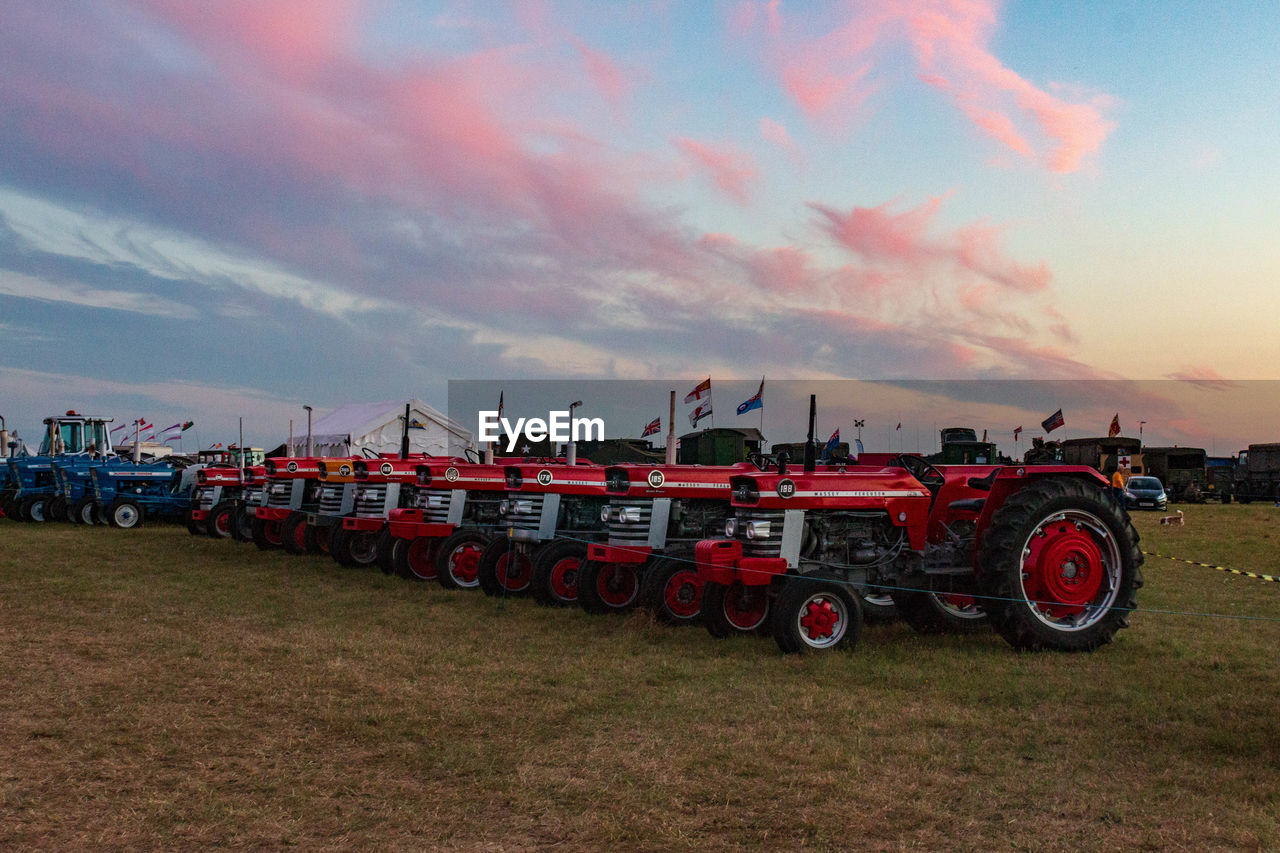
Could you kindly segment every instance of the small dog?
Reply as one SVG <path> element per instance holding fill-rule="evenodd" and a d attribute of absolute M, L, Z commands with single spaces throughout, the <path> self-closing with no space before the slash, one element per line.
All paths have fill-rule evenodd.
<path fill-rule="evenodd" d="M 1182 510 L 1178 510 L 1175 515 L 1166 516 L 1161 518 L 1160 523 L 1162 525 L 1170 525 L 1183 526 L 1184 522 L 1183 514 Z"/>

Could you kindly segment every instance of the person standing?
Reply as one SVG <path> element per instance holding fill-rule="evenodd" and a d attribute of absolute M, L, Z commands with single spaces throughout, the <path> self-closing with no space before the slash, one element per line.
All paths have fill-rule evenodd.
<path fill-rule="evenodd" d="M 1111 477 L 1111 483 L 1113 495 L 1120 504 L 1124 507 L 1124 492 L 1125 478 L 1118 467 Z"/>

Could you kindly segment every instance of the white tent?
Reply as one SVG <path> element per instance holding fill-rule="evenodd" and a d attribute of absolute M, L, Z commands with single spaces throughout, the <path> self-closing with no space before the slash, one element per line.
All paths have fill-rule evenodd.
<path fill-rule="evenodd" d="M 379 453 L 396 453 L 400 450 L 405 404 L 404 400 L 344 405 L 312 422 L 312 438 L 313 454 L 319 456 L 338 456 L 359 455 L 365 449 Z M 414 399 L 407 402 L 410 408 L 409 451 L 440 456 L 461 455 L 464 449 L 475 447 L 469 430 L 420 400 Z M 300 456 L 306 452 L 305 426 L 293 436 L 293 455 Z"/>

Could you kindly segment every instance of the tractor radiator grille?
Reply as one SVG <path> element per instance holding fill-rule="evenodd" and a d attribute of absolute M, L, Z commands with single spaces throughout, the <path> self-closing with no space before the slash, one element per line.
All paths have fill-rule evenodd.
<path fill-rule="evenodd" d="M 263 494 L 263 486 L 259 485 L 252 485 L 245 487 L 242 493 L 242 499 L 247 506 L 257 506 L 261 505 Z"/>
<path fill-rule="evenodd" d="M 355 515 L 363 517 L 385 517 L 385 510 L 387 495 L 387 485 L 366 485 L 357 487 L 355 499 Z"/>
<path fill-rule="evenodd" d="M 414 507 L 422 510 L 424 523 L 447 523 L 448 519 L 452 490 L 442 489 L 419 489 L 414 499 Z"/>
<path fill-rule="evenodd" d="M 511 510 L 507 517 L 507 521 L 513 529 L 529 531 L 536 534 L 539 530 L 542 511 L 545 496 L 541 494 L 532 494 L 530 495 L 521 495 L 510 500 Z"/>
<path fill-rule="evenodd" d="M 609 544 L 613 546 L 647 546 L 652 519 L 653 501 L 647 498 L 633 499 L 611 500 L 608 506 L 609 514 L 607 525 Z"/>
<path fill-rule="evenodd" d="M 342 485 L 327 485 L 322 488 L 317 512 L 322 515 L 338 515 L 341 511 L 344 488 Z"/>
<path fill-rule="evenodd" d="M 214 489 L 211 487 L 198 487 L 193 497 L 193 505 L 195 509 L 202 511 L 210 511 L 213 506 L 213 497 Z"/>
<path fill-rule="evenodd" d="M 289 508 L 291 503 L 291 497 L 293 481 L 279 481 L 271 482 L 267 487 L 267 500 L 266 504 L 268 507 Z"/>
<path fill-rule="evenodd" d="M 759 510 L 739 511 L 736 516 L 736 536 L 743 544 L 743 556 L 775 558 L 781 556 L 781 549 L 784 519 L 784 512 L 780 510 L 768 511 Z M 747 538 L 746 532 L 749 523 L 755 526 L 757 533 L 756 538 Z M 758 535 L 764 525 L 768 525 L 768 534 Z"/>

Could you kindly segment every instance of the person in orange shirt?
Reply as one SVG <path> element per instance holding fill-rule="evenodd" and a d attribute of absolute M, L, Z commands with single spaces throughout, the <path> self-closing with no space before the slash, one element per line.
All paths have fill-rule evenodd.
<path fill-rule="evenodd" d="M 1124 489 L 1125 481 L 1124 477 L 1118 468 L 1112 476 L 1111 482 L 1113 494 L 1117 501 L 1124 507 Z"/>

